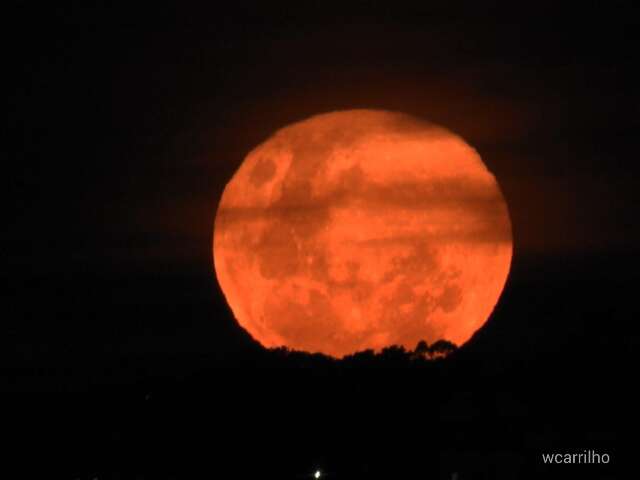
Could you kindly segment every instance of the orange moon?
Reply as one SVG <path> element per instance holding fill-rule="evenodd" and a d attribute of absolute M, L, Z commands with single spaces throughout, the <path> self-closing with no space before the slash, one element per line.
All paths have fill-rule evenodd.
<path fill-rule="evenodd" d="M 338 358 L 357 351 L 397 345 L 413 350 L 419 341 L 449 340 L 459 345 L 467 341 L 488 319 L 503 289 L 509 271 L 512 254 L 511 226 L 507 206 L 494 177 L 487 169 L 477 152 L 458 136 L 441 127 L 401 113 L 375 110 L 350 110 L 321 114 L 282 128 L 250 152 L 224 190 L 215 219 L 213 246 L 214 263 L 218 281 L 237 321 L 265 347 L 286 346 L 293 349 L 327 354 Z"/>

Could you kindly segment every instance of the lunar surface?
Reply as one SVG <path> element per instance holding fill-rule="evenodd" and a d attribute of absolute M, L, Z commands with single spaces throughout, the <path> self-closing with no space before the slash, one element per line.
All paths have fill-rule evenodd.
<path fill-rule="evenodd" d="M 460 345 L 485 323 L 500 296 L 508 274 L 512 255 L 511 227 L 507 207 L 494 176 L 489 172 L 476 151 L 456 135 L 443 128 L 401 113 L 372 110 L 352 110 L 321 114 L 283 128 L 249 153 L 224 190 L 215 219 L 213 249 L 216 276 L 238 323 L 265 347 L 281 346 L 338 357 L 369 348 L 377 350 L 393 344 L 412 349 L 423 339 L 430 343 L 442 338 Z"/>

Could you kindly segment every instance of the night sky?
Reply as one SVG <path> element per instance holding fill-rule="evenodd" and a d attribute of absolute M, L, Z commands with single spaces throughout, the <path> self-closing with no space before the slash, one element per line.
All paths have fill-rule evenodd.
<path fill-rule="evenodd" d="M 514 236 L 514 260 L 505 292 L 488 324 L 459 353 L 491 377 L 501 374 L 501 392 L 536 390 L 536 401 L 525 402 L 530 413 L 547 392 L 566 382 L 582 392 L 574 398 L 599 398 L 593 405 L 566 403 L 571 412 L 616 411 L 616 420 L 601 414 L 598 432 L 624 446 L 618 426 L 629 417 L 614 398 L 628 399 L 626 388 L 638 343 L 638 249 L 640 239 L 637 143 L 640 110 L 636 65 L 640 42 L 638 15 L 631 2 L 526 3 L 508 7 L 487 2 L 401 6 L 395 2 L 356 2 L 338 7 L 322 2 L 302 2 L 294 7 L 270 3 L 168 7 L 152 6 L 97 7 L 79 1 L 60 8 L 13 1 L 3 20 L 5 119 L 1 181 L 5 208 L 0 239 L 2 300 L 2 390 L 19 404 L 67 392 L 53 402 L 69 414 L 69 426 L 83 424 L 69 412 L 106 394 L 132 417 L 126 399 L 137 402 L 153 391 L 202 391 L 210 368 L 216 370 L 224 397 L 236 387 L 255 399 L 252 385 L 280 386 L 279 396 L 295 395 L 299 373 L 275 373 L 272 383 L 256 370 L 263 352 L 234 321 L 214 278 L 211 247 L 214 217 L 221 192 L 246 154 L 280 127 L 318 113 L 355 108 L 397 110 L 437 123 L 456 133 L 476 148 L 497 179 L 509 206 Z M 81 478 L 93 472 L 137 473 L 155 471 L 139 464 L 134 468 L 85 454 L 80 466 L 57 454 L 60 470 Z M 351 468 L 351 479 L 375 467 L 363 448 L 356 460 L 336 460 L 334 477 Z M 345 396 L 348 405 L 358 403 L 321 368 L 327 391 Z M 46 445 L 55 438 L 48 419 L 57 415 L 46 408 L 33 428 L 48 428 Z M 101 424 L 116 445 L 134 444 L 124 427 L 116 435 Z M 261 450 L 274 469 L 287 454 L 267 455 L 261 447 L 244 446 L 246 453 Z M 323 461 L 308 460 L 297 450 L 296 473 Z M 229 397 L 220 405 L 208 403 L 211 412 L 236 411 Z M 297 424 L 282 405 L 281 418 L 268 427 Z M 586 433 L 568 446 L 586 448 L 597 443 Z M 483 399 L 493 380 L 474 388 L 471 397 Z M 547 433 L 535 448 L 541 449 L 554 434 Z M 414 465 L 406 453 L 399 465 Z M 551 401 L 544 412 L 556 411 Z"/>

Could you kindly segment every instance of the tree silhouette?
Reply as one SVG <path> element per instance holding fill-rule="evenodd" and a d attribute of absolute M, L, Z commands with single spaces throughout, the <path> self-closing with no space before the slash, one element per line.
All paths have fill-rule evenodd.
<path fill-rule="evenodd" d="M 404 363 L 411 358 L 409 354 L 403 346 L 399 345 L 393 345 L 383 348 L 379 355 L 379 359 L 383 362 L 389 365 L 396 365 Z"/>
<path fill-rule="evenodd" d="M 426 359 L 429 353 L 429 347 L 428 343 L 424 340 L 420 340 L 416 346 L 412 356 L 415 359 Z"/>
<path fill-rule="evenodd" d="M 442 339 L 433 343 L 429 348 L 429 356 L 431 359 L 442 358 L 447 356 L 457 349 L 457 346 L 453 343 L 447 340 Z"/>
<path fill-rule="evenodd" d="M 401 345 L 395 345 L 387 346 L 377 353 L 372 349 L 366 349 L 346 356 L 341 359 L 336 359 L 320 353 L 312 353 L 295 350 L 285 346 L 269 348 L 270 359 L 277 364 L 283 362 L 300 367 L 321 366 L 328 366 L 342 364 L 346 366 L 369 366 L 373 365 L 390 366 L 407 366 L 413 363 L 417 365 L 422 362 L 427 362 L 444 358 L 456 350 L 458 346 L 447 340 L 439 339 L 430 346 L 426 340 L 420 340 L 414 350 L 408 350 Z"/>
<path fill-rule="evenodd" d="M 372 363 L 376 357 L 375 351 L 372 349 L 367 349 L 362 351 L 356 352 L 350 355 L 345 356 L 343 360 L 345 363 L 349 363 L 355 365 L 363 365 Z"/>

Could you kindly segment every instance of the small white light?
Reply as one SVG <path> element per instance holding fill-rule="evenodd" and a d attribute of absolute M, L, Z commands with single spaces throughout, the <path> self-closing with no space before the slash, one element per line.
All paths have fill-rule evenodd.
<path fill-rule="evenodd" d="M 321 472 L 322 471 L 318 470 L 314 473 L 314 478 L 317 479 L 319 479 L 321 476 Z"/>

